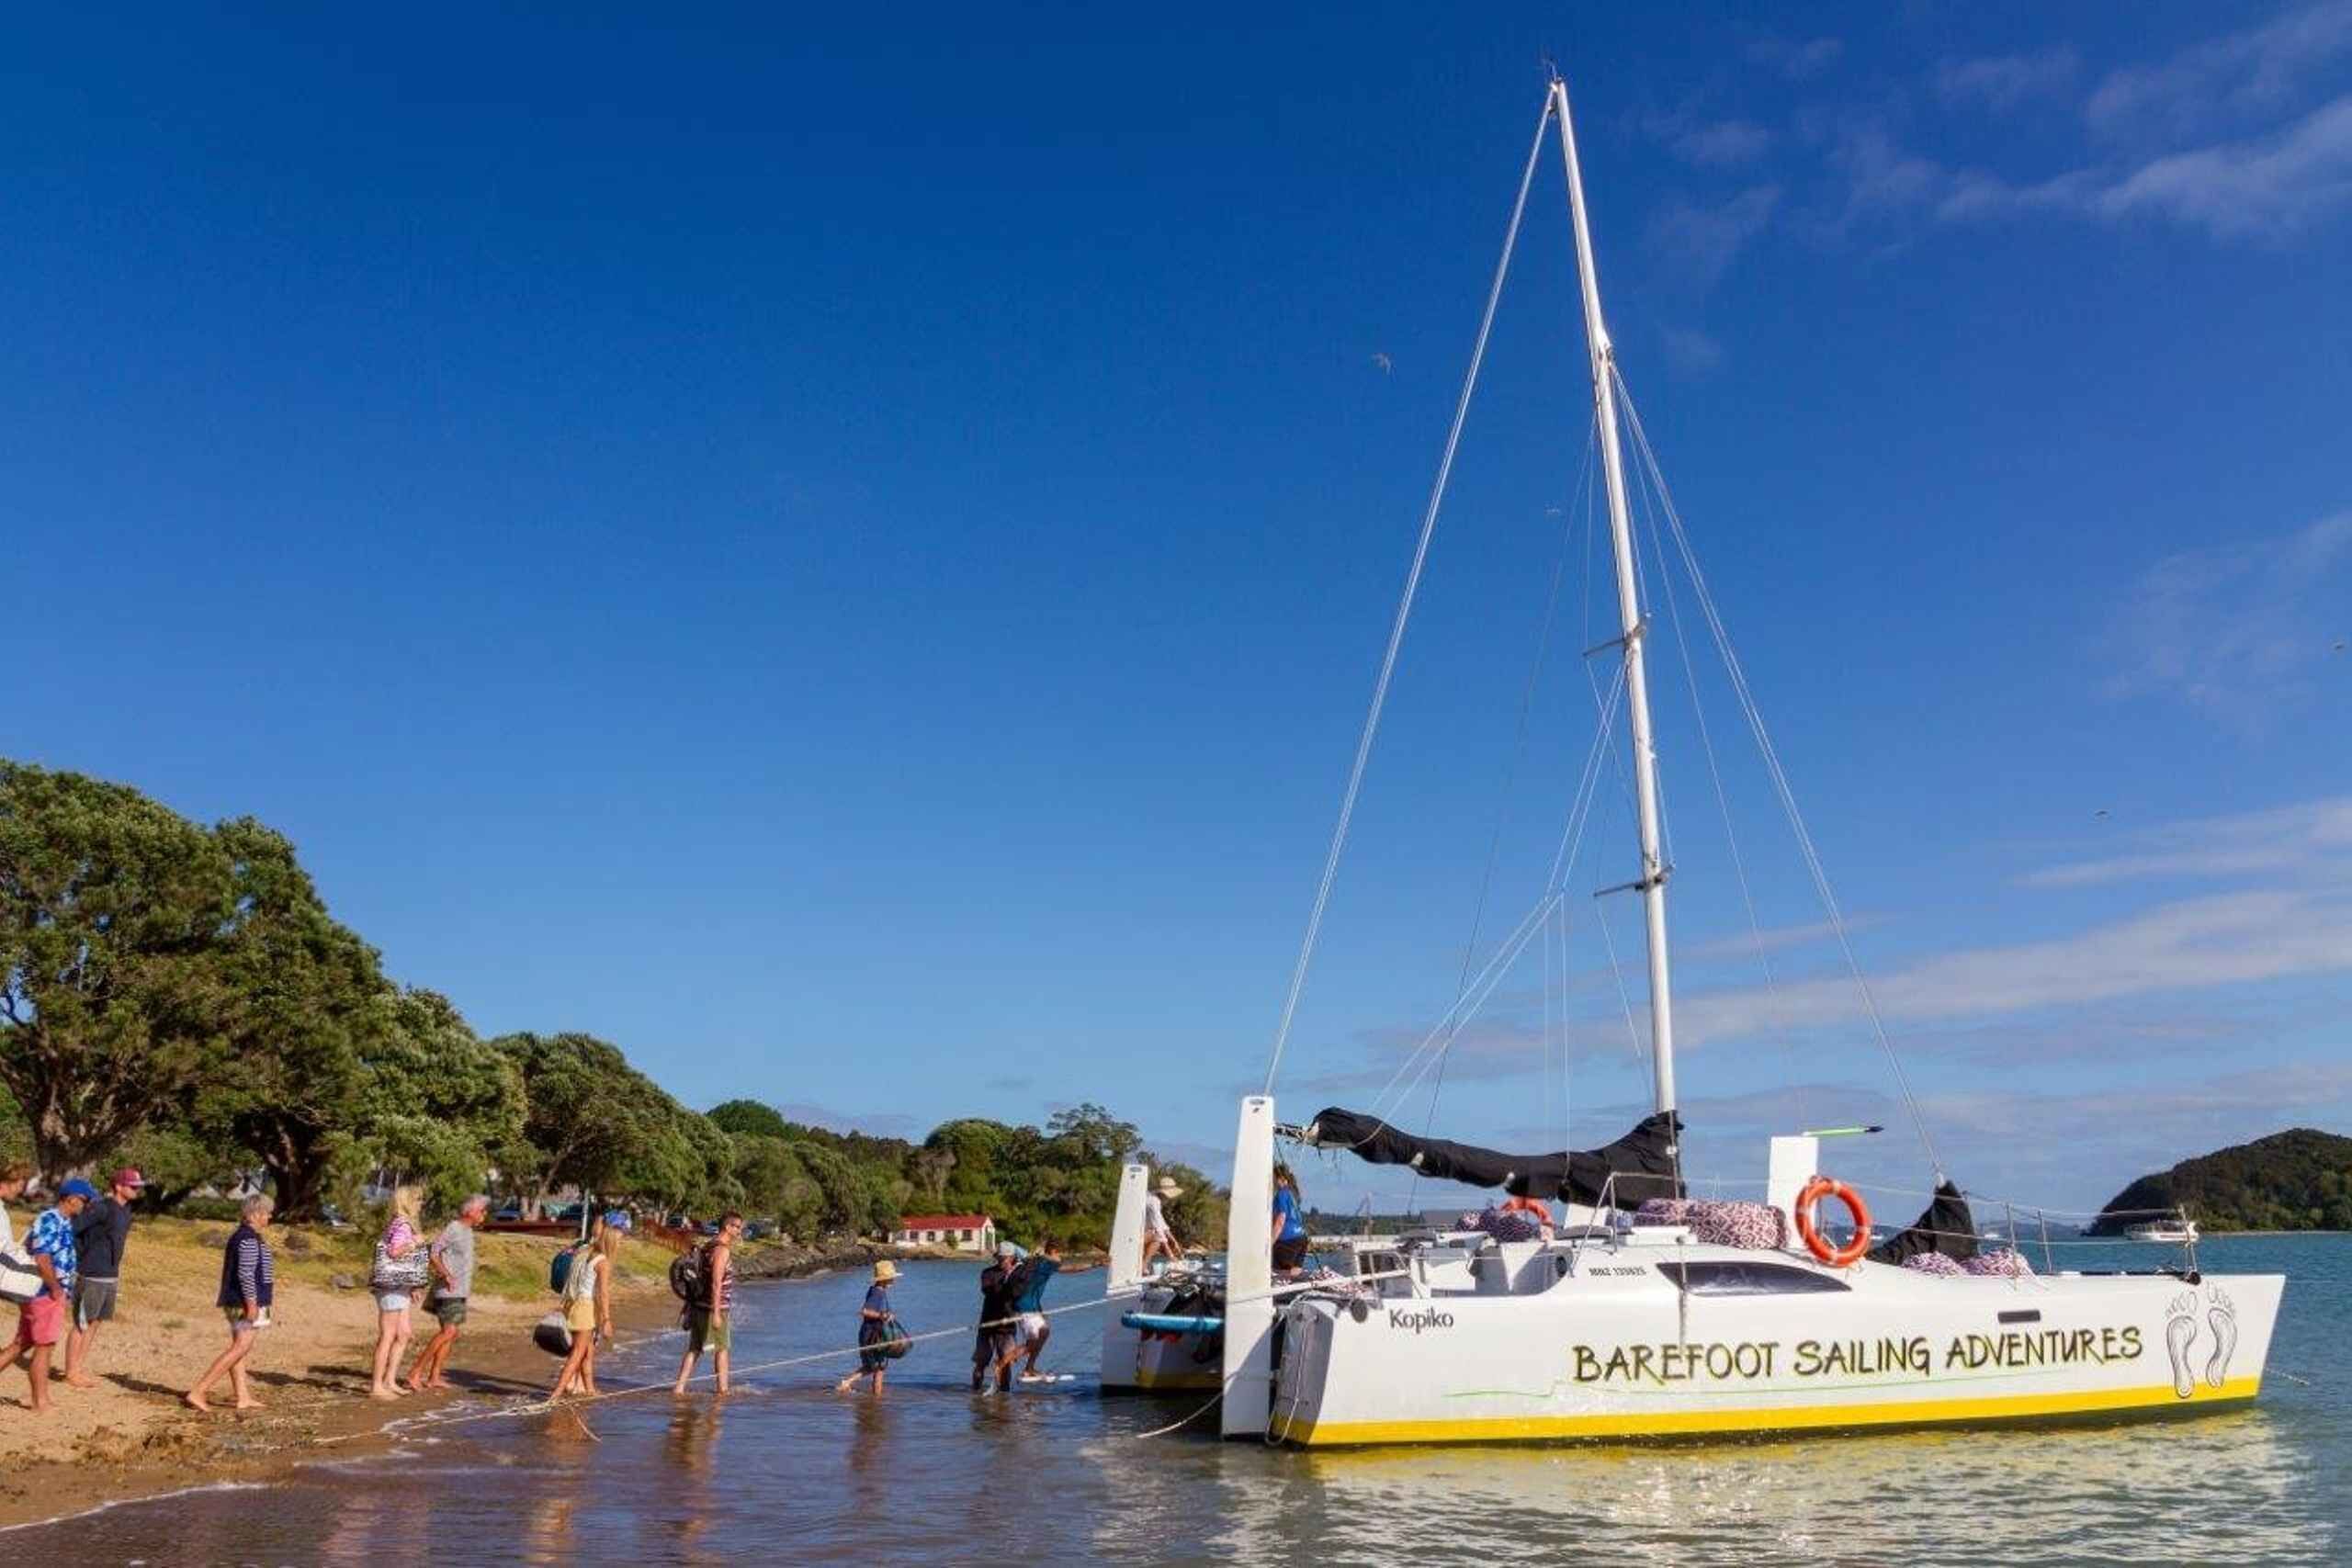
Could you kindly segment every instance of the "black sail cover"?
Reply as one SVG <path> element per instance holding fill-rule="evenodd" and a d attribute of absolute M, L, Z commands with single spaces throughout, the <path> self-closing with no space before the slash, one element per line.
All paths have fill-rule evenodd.
<path fill-rule="evenodd" d="M 1928 1207 L 1909 1228 L 1868 1251 L 1871 1260 L 1899 1266 L 1913 1257 L 1938 1252 L 1959 1262 L 1976 1255 L 1977 1247 L 1972 1213 L 1960 1189 L 1946 1179 L 1939 1183 Z"/>
<path fill-rule="evenodd" d="M 1408 1166 L 1426 1177 L 1508 1190 L 1510 1194 L 1597 1205 L 1612 1172 L 1617 1179 L 1610 1199 L 1614 1207 L 1631 1209 L 1646 1199 L 1683 1197 L 1676 1166 L 1675 1146 L 1682 1124 L 1669 1112 L 1652 1113 L 1623 1137 L 1597 1150 L 1515 1155 L 1456 1142 L 1414 1136 L 1375 1117 L 1334 1107 L 1322 1111 L 1303 1131 L 1306 1141 L 1320 1148 L 1348 1151 L 1371 1163 Z"/>

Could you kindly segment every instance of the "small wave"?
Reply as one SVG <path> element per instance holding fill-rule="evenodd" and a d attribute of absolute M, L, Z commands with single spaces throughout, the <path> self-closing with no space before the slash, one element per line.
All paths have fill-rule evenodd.
<path fill-rule="evenodd" d="M 0 1534 L 59 1524 L 89 1517 L 119 1508 L 141 1506 L 212 1493 L 227 1493 L 266 1489 L 268 1483 L 222 1481 L 204 1483 L 134 1497 L 113 1499 L 76 1511 L 1 1527 Z"/>

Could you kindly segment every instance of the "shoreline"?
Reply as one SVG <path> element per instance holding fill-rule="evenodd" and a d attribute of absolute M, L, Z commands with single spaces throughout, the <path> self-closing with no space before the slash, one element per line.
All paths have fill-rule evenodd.
<path fill-rule="evenodd" d="M 558 1364 L 528 1337 L 554 1298 L 486 1294 L 481 1275 L 447 1373 L 454 1389 L 381 1402 L 368 1397 L 377 1314 L 366 1292 L 338 1284 L 344 1261 L 326 1247 L 281 1247 L 276 1325 L 250 1360 L 254 1394 L 266 1407 L 244 1414 L 229 1410 L 224 1384 L 209 1416 L 185 1405 L 183 1392 L 219 1349 L 223 1331 L 210 1301 L 211 1278 L 196 1280 L 204 1305 L 189 1307 L 191 1269 L 211 1277 L 218 1268 L 206 1227 L 160 1221 L 133 1232 L 118 1318 L 101 1329 L 90 1356 L 95 1389 L 68 1389 L 52 1369 L 53 1415 L 32 1416 L 21 1368 L 0 1373 L 0 1532 L 209 1486 L 268 1483 L 320 1458 L 385 1452 L 399 1439 L 392 1430 L 461 1400 L 493 1403 L 547 1392 Z M 614 1306 L 616 1337 L 624 1347 L 674 1331 L 677 1306 L 650 1253 L 631 1258 Z M 541 1273 L 552 1247 L 506 1250 L 509 1275 L 518 1263 Z M 418 1308 L 421 1341 L 433 1321 Z"/>

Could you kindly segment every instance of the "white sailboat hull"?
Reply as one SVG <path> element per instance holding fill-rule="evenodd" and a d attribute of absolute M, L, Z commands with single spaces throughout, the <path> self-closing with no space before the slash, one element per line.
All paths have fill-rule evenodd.
<path fill-rule="evenodd" d="M 1827 1289 L 1747 1295 L 1686 1294 L 1669 1280 L 1657 1247 L 1586 1247 L 1573 1273 L 1534 1294 L 1427 1293 L 1385 1297 L 1359 1314 L 1349 1303 L 1310 1298 L 1283 1309 L 1270 1433 L 1299 1446 L 1548 1440 L 1620 1440 L 2203 1411 L 2253 1400 L 2258 1390 L 2284 1283 L 2283 1277 L 2059 1276 L 2033 1279 L 1939 1278 L 1871 1262 L 1832 1271 L 1797 1255 L 1693 1246 L 1670 1249 L 1678 1265 L 1770 1264 L 1826 1280 Z M 1565 1253 L 1532 1247 L 1501 1249 L 1520 1269 L 1557 1270 Z"/>

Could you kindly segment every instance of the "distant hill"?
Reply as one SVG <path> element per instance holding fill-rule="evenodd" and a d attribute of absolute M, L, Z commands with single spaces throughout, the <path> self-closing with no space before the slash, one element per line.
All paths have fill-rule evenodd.
<path fill-rule="evenodd" d="M 2153 1217 L 2138 1211 L 2182 1209 L 2206 1230 L 2352 1229 L 2352 1138 L 2301 1127 L 2184 1161 L 2166 1171 L 2141 1177 L 2110 1200 L 2088 1231 L 2093 1235 L 2118 1235 L 2129 1225 Z"/>

